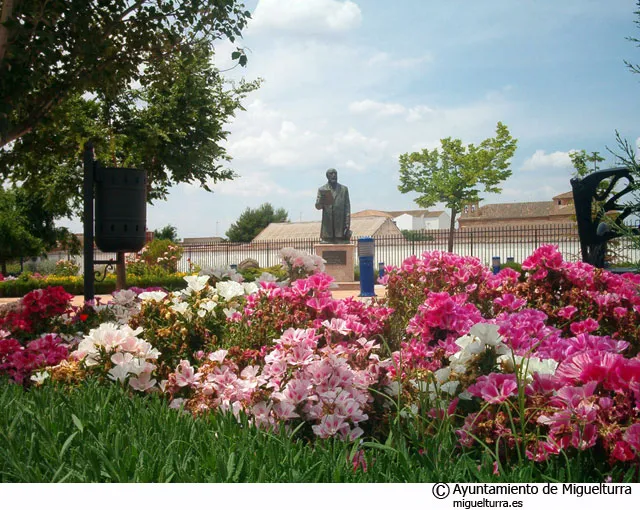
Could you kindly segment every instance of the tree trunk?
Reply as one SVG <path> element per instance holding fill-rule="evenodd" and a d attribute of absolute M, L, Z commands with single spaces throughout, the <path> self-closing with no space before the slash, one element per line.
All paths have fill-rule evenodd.
<path fill-rule="evenodd" d="M 448 244 L 447 251 L 449 252 L 453 252 L 453 245 L 454 241 L 455 227 L 456 212 L 452 207 L 451 210 L 451 216 L 449 232 L 448 239 Z"/>
<path fill-rule="evenodd" d="M 2 10 L 0 14 L 0 63 L 4 58 L 6 52 L 8 37 L 8 30 L 3 24 L 11 17 L 13 9 L 13 0 L 3 0 L 2 5 Z"/>
<path fill-rule="evenodd" d="M 117 252 L 116 267 L 116 290 L 122 290 L 126 288 L 126 275 L 125 256 L 125 252 Z"/>

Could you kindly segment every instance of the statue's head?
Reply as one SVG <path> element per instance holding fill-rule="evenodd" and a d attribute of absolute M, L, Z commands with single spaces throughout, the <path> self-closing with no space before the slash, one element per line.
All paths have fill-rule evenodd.
<path fill-rule="evenodd" d="M 331 168 L 326 171 L 326 175 L 327 179 L 330 184 L 333 184 L 337 183 L 337 170 L 333 168 Z"/>

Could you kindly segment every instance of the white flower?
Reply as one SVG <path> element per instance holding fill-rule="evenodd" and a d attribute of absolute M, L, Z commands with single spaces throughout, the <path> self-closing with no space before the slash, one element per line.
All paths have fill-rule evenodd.
<path fill-rule="evenodd" d="M 46 371 L 42 371 L 36 373 L 30 377 L 30 380 L 34 382 L 38 386 L 44 383 L 45 380 L 50 377 L 50 374 Z"/>
<path fill-rule="evenodd" d="M 233 281 L 223 281 L 216 284 L 216 289 L 221 297 L 228 301 L 234 297 L 239 296 L 243 296 L 245 292 L 243 285 L 237 282 Z"/>
<path fill-rule="evenodd" d="M 518 376 L 530 382 L 534 373 L 554 375 L 559 363 L 552 359 L 541 359 L 534 357 L 525 358 L 518 355 L 506 354 L 497 357 L 497 364 L 504 370 L 508 372 L 515 372 L 517 365 L 518 369 Z"/>
<path fill-rule="evenodd" d="M 228 350 L 220 349 L 208 355 L 208 359 L 211 361 L 216 361 L 220 363 L 222 363 L 224 360 L 228 352 Z"/>
<path fill-rule="evenodd" d="M 126 306 L 135 301 L 136 297 L 136 293 L 134 291 L 127 289 L 123 290 L 117 291 L 113 293 L 113 302 L 118 305 L 122 306 Z"/>
<path fill-rule="evenodd" d="M 495 324 L 481 323 L 476 323 L 470 330 L 470 334 L 481 339 L 482 343 L 486 345 L 493 346 L 497 346 L 503 342 L 502 338 L 498 332 L 499 327 Z"/>
<path fill-rule="evenodd" d="M 195 292 L 198 292 L 204 289 L 209 279 L 209 275 L 198 276 L 194 275 L 192 276 L 185 276 L 184 279 L 188 285 L 188 290 Z"/>
<path fill-rule="evenodd" d="M 250 283 L 243 283 L 244 290 L 245 294 L 249 295 L 258 292 L 259 288 L 257 284 L 253 282 L 248 282 Z"/>
<path fill-rule="evenodd" d="M 170 308 L 177 313 L 187 316 L 190 315 L 189 310 L 189 304 L 186 302 L 183 302 L 172 305 Z"/>
<path fill-rule="evenodd" d="M 394 397 L 399 395 L 401 387 L 399 382 L 397 381 L 391 381 L 384 390 L 387 394 Z"/>
<path fill-rule="evenodd" d="M 167 295 L 167 293 L 160 291 L 149 291 L 147 292 L 143 292 L 138 295 L 139 299 L 143 301 L 153 301 L 158 302 L 163 300 Z"/>
<path fill-rule="evenodd" d="M 214 300 L 205 300 L 207 301 L 202 301 L 199 306 L 200 310 L 197 314 L 201 317 L 205 316 L 203 315 L 212 311 L 216 308 L 217 304 Z M 201 316 L 200 311 L 204 312 Z"/>
<path fill-rule="evenodd" d="M 111 379 L 115 381 L 121 382 L 123 383 L 126 379 L 126 378 L 129 373 L 129 364 L 120 364 L 115 366 L 109 370 L 108 374 Z"/>
<path fill-rule="evenodd" d="M 271 273 L 263 272 L 258 278 L 255 282 L 275 282 L 277 281 L 277 277 Z"/>

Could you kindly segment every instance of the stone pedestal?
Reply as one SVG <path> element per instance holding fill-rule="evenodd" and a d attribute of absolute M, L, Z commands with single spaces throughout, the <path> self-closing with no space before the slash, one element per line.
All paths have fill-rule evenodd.
<path fill-rule="evenodd" d="M 354 282 L 354 256 L 356 248 L 356 244 L 326 244 L 318 244 L 314 246 L 316 255 L 322 257 L 325 261 L 325 272 L 334 278 L 336 282 Z"/>

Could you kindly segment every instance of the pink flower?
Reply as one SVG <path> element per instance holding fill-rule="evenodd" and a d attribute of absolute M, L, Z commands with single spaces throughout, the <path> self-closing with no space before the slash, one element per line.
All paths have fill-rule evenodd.
<path fill-rule="evenodd" d="M 190 364 L 188 360 L 181 360 L 178 366 L 175 371 L 176 384 L 180 387 L 190 386 L 194 386 L 199 379 L 201 378 L 202 374 L 195 374 L 195 370 Z"/>
<path fill-rule="evenodd" d="M 640 454 L 640 423 L 635 423 L 628 428 L 625 432 L 623 436 L 624 440 L 635 450 L 637 454 Z"/>
<path fill-rule="evenodd" d="M 515 374 L 506 374 L 492 373 L 487 376 L 482 376 L 478 377 L 477 382 L 468 388 L 468 392 L 475 396 L 480 397 L 488 403 L 498 404 L 503 402 L 516 393 L 518 387 Z"/>
<path fill-rule="evenodd" d="M 573 334 L 576 335 L 583 333 L 591 333 L 599 328 L 599 323 L 595 320 L 591 318 L 587 318 L 585 321 L 575 322 L 570 325 L 570 329 Z"/>

